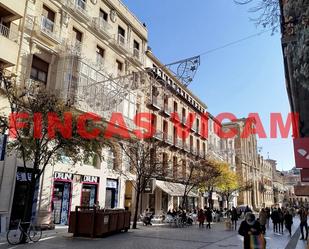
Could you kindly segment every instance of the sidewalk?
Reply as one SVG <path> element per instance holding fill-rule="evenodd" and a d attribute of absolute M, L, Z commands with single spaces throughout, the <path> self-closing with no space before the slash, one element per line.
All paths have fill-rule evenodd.
<path fill-rule="evenodd" d="M 43 230 L 42 233 L 42 238 L 50 237 L 54 237 L 59 235 L 63 235 L 67 234 L 68 228 L 67 226 L 56 226 L 55 229 L 51 230 Z M 0 233 L 0 245 L 5 244 L 7 243 L 6 234 L 7 233 Z"/>

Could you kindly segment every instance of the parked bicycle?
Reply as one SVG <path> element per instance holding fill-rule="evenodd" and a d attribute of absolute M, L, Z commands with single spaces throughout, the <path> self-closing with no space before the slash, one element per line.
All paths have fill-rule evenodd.
<path fill-rule="evenodd" d="M 31 222 L 23 222 L 19 221 L 17 226 L 16 229 L 10 229 L 7 233 L 7 239 L 8 243 L 12 245 L 16 245 L 22 242 L 23 238 L 24 237 L 25 237 L 31 241 L 36 242 L 40 240 L 42 236 L 42 231 L 40 227 L 36 226 Z M 27 229 L 24 228 L 27 227 Z"/>

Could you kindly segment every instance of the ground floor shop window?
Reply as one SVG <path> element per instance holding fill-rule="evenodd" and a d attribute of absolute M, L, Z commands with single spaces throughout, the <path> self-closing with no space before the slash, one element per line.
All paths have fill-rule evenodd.
<path fill-rule="evenodd" d="M 105 208 L 113 208 L 117 207 L 118 203 L 118 180 L 112 179 L 107 179 L 106 186 L 106 191 L 105 204 Z"/>
<path fill-rule="evenodd" d="M 97 200 L 97 185 L 95 184 L 83 184 L 82 188 L 81 201 L 81 205 L 84 206 L 94 206 Z"/>
<path fill-rule="evenodd" d="M 69 216 L 71 199 L 71 183 L 69 182 L 56 182 L 54 183 L 53 196 L 52 207 L 53 211 L 53 215 L 54 223 L 56 224 L 60 224 L 67 225 Z"/>

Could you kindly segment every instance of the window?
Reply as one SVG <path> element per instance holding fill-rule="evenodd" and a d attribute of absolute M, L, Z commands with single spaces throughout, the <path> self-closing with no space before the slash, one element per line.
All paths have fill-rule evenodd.
<path fill-rule="evenodd" d="M 175 155 L 173 158 L 173 176 L 176 180 L 177 179 L 178 173 L 178 168 L 177 170 L 178 166 L 177 158 Z"/>
<path fill-rule="evenodd" d="M 165 120 L 163 120 L 163 137 L 164 135 L 163 139 L 166 140 L 167 140 L 168 132 L 168 122 Z"/>
<path fill-rule="evenodd" d="M 80 8 L 84 10 L 86 9 L 86 0 L 76 0 L 76 5 Z"/>
<path fill-rule="evenodd" d="M 190 136 L 190 151 L 194 150 L 193 149 L 193 138 L 194 137 Z"/>
<path fill-rule="evenodd" d="M 42 17 L 42 21 L 41 25 L 42 28 L 48 31 L 53 32 L 54 27 L 55 13 L 47 7 L 44 4 L 43 6 Z"/>
<path fill-rule="evenodd" d="M 118 60 L 116 60 L 117 67 L 118 73 L 121 73 L 123 70 L 123 63 Z"/>
<path fill-rule="evenodd" d="M 114 161 L 115 159 L 113 150 L 112 148 L 108 148 L 107 153 L 105 154 L 107 154 L 106 158 L 107 168 L 110 169 L 114 169 L 114 164 L 115 166 Z"/>
<path fill-rule="evenodd" d="M 96 60 L 97 64 L 103 64 L 104 60 L 104 53 L 105 53 L 104 49 L 99 46 L 97 46 L 96 53 Z"/>
<path fill-rule="evenodd" d="M 163 172 L 163 176 L 165 176 L 167 172 L 168 168 L 168 158 L 167 153 L 163 153 L 162 158 L 163 156 L 162 160 L 163 158 L 163 167 L 162 172 L 163 170 L 162 174 Z"/>
<path fill-rule="evenodd" d="M 182 175 L 184 179 L 186 176 L 186 161 L 184 160 L 182 160 Z"/>
<path fill-rule="evenodd" d="M 198 138 L 196 142 L 197 142 L 197 152 L 199 155 L 200 151 L 200 142 Z"/>
<path fill-rule="evenodd" d="M 122 36 L 123 37 L 125 37 L 125 30 L 120 26 L 118 26 L 118 34 Z"/>
<path fill-rule="evenodd" d="M 177 111 L 178 108 L 177 103 L 178 102 L 174 101 L 174 112 L 177 113 L 178 109 Z"/>
<path fill-rule="evenodd" d="M 73 26 L 73 40 L 79 42 L 79 43 L 82 42 L 82 36 L 83 36 L 82 32 L 81 32 L 75 28 Z"/>
<path fill-rule="evenodd" d="M 107 23 L 108 19 L 108 15 L 104 10 L 100 9 L 100 11 L 99 15 L 100 19 L 106 21 Z"/>
<path fill-rule="evenodd" d="M 125 31 L 122 27 L 118 26 L 118 43 L 123 46 L 125 45 Z"/>
<path fill-rule="evenodd" d="M 133 50 L 133 55 L 138 58 L 139 58 L 139 54 L 140 44 L 135 40 L 134 39 Z"/>
<path fill-rule="evenodd" d="M 134 42 L 134 49 L 140 50 L 138 49 L 140 49 L 140 45 L 135 39 Z"/>
<path fill-rule="evenodd" d="M 34 55 L 33 58 L 31 70 L 30 78 L 34 80 L 42 82 L 46 85 L 47 81 L 48 72 L 49 64 L 41 59 Z"/>

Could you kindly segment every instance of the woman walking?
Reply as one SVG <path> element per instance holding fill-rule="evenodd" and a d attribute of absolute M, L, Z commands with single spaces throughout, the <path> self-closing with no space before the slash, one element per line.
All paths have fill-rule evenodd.
<path fill-rule="evenodd" d="M 203 209 L 200 209 L 198 212 L 198 220 L 200 229 L 201 227 L 205 227 L 204 226 L 205 217 Z"/>
<path fill-rule="evenodd" d="M 250 249 L 254 248 L 265 249 L 266 243 L 266 242 L 262 234 L 261 226 L 259 222 L 255 220 L 255 218 L 254 214 L 250 213 L 247 213 L 245 219 L 241 224 L 238 233 L 242 236 L 244 237 L 244 249 Z"/>

